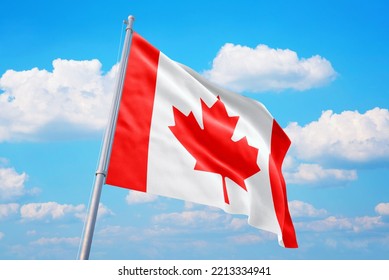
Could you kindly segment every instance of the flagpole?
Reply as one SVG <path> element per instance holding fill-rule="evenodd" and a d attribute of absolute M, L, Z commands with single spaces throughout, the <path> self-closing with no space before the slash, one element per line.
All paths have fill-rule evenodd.
<path fill-rule="evenodd" d="M 93 189 L 86 223 L 84 227 L 81 249 L 78 258 L 81 260 L 87 260 L 89 257 L 94 231 L 99 205 L 102 187 L 105 182 L 107 171 L 108 162 L 109 160 L 118 113 L 122 92 L 128 59 L 132 36 L 133 31 L 132 27 L 135 19 L 133 16 L 129 16 L 127 21 L 125 21 L 126 27 L 126 31 L 125 40 L 120 61 L 118 77 L 116 83 L 115 90 L 107 127 L 104 135 L 99 162 L 95 177 Z"/>

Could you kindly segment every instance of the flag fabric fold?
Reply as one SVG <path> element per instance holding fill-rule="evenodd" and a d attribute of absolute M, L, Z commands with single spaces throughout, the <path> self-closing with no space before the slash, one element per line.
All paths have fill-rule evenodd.
<path fill-rule="evenodd" d="M 229 213 L 247 215 L 249 224 L 257 228 L 277 234 L 280 245 L 290 248 L 297 248 L 297 242 L 294 228 L 288 208 L 286 186 L 281 170 L 285 155 L 291 143 L 287 136 L 264 106 L 260 103 L 216 86 L 191 69 L 170 59 L 150 44 L 138 34 L 134 32 L 126 73 L 106 181 L 107 184 L 143 192 L 175 198 L 220 208 Z"/>

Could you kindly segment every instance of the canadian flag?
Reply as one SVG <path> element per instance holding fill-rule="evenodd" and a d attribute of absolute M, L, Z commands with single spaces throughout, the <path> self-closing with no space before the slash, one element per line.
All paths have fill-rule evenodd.
<path fill-rule="evenodd" d="M 262 104 L 232 92 L 217 87 L 189 68 L 173 61 L 151 45 L 138 34 L 134 33 L 130 51 L 106 181 L 107 184 L 158 195 L 166 196 L 207 205 L 218 207 L 229 213 L 238 214 L 246 214 L 250 225 L 277 234 L 281 246 L 292 248 L 297 247 L 295 232 L 288 208 L 285 182 L 281 170 L 283 160 L 291 142 L 285 133 Z"/>

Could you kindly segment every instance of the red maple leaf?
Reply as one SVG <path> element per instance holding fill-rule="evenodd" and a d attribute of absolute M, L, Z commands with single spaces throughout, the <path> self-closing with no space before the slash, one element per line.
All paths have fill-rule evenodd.
<path fill-rule="evenodd" d="M 249 145 L 245 136 L 236 142 L 231 139 L 240 116 L 228 116 L 224 103 L 219 99 L 210 108 L 201 100 L 204 129 L 200 127 L 195 118 L 193 112 L 186 116 L 173 106 L 175 125 L 169 127 L 172 132 L 178 140 L 196 160 L 195 170 L 218 173 L 222 176 L 222 180 L 225 203 L 229 204 L 229 199 L 227 191 L 225 178 L 228 177 L 242 188 L 247 191 L 244 180 L 260 171 L 260 169 L 257 163 L 258 149 Z"/>

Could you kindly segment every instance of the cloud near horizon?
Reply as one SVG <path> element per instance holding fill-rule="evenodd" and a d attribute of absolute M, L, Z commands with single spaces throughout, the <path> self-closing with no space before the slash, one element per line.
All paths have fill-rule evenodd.
<path fill-rule="evenodd" d="M 333 186 L 342 185 L 350 181 L 354 181 L 358 178 L 356 170 L 349 170 L 330 168 L 325 168 L 318 164 L 300 163 L 294 168 L 285 169 L 284 173 L 287 183 L 296 184 L 315 186 L 320 186 L 329 187 Z"/>
<path fill-rule="evenodd" d="M 65 216 L 70 215 L 79 218 L 83 217 L 83 213 L 85 212 L 85 205 L 81 204 L 77 205 L 65 204 L 60 204 L 56 202 L 47 202 L 43 203 L 31 203 L 21 206 L 20 210 L 21 218 L 24 220 L 35 220 L 50 219 L 54 220 L 65 217 Z"/>
<path fill-rule="evenodd" d="M 297 200 L 293 200 L 288 203 L 289 208 L 291 215 L 293 218 L 302 217 L 314 217 L 323 216 L 327 214 L 328 212 L 324 209 L 319 209 L 315 208 L 312 204 L 305 202 Z"/>
<path fill-rule="evenodd" d="M 20 213 L 22 220 L 26 221 L 39 220 L 57 220 L 66 217 L 73 217 L 80 220 L 84 220 L 86 216 L 86 206 L 83 204 L 76 205 L 68 204 L 62 204 L 55 202 L 45 202 L 41 203 L 31 203 L 25 204 L 20 207 Z M 97 219 L 106 216 L 114 215 L 114 213 L 102 203 L 100 202 L 98 212 Z"/>

